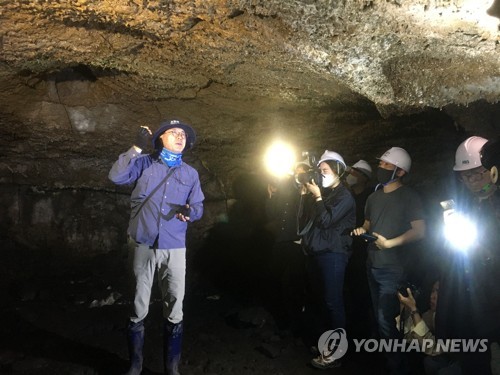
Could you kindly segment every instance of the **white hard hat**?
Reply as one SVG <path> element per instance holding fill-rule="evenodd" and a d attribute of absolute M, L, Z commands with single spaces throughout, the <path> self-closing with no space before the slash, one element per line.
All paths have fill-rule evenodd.
<path fill-rule="evenodd" d="M 484 138 L 476 136 L 472 136 L 467 139 L 459 145 L 456 151 L 455 160 L 455 164 L 453 168 L 454 171 L 463 171 L 473 169 L 482 166 L 480 152 L 483 146 L 488 140 Z"/>
<path fill-rule="evenodd" d="M 321 155 L 320 159 L 317 164 L 319 166 L 322 162 L 326 161 L 331 160 L 338 162 L 342 166 L 345 171 L 346 167 L 346 164 L 342 156 L 336 152 L 327 150 L 325 150 L 325 152 Z"/>
<path fill-rule="evenodd" d="M 353 169 L 355 169 L 364 174 L 369 179 L 371 179 L 372 175 L 372 169 L 370 165 L 364 160 L 360 160 L 350 167 Z"/>
<path fill-rule="evenodd" d="M 392 147 L 383 154 L 379 159 L 386 162 L 393 164 L 397 167 L 409 173 L 411 168 L 411 158 L 407 151 L 402 148 L 398 147 Z"/>

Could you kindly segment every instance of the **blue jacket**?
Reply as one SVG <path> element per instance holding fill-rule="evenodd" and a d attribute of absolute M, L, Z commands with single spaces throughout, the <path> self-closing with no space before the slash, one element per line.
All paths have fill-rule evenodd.
<path fill-rule="evenodd" d="M 128 233 L 137 243 L 146 244 L 152 246 L 158 238 L 158 248 L 165 249 L 185 248 L 185 238 L 187 227 L 187 222 L 182 222 L 175 217 L 175 212 L 179 205 L 189 204 L 191 210 L 189 216 L 191 222 L 202 218 L 204 196 L 201 188 L 198 174 L 196 170 L 184 162 L 174 170 L 166 182 L 156 189 L 161 182 L 166 176 L 170 169 L 157 157 L 149 154 L 141 155 L 133 147 L 125 153 L 121 154 L 110 170 L 109 177 L 115 184 L 122 185 L 136 183 L 131 195 L 131 214 L 129 224 Z M 154 192 L 142 207 L 140 206 L 153 190 Z"/>

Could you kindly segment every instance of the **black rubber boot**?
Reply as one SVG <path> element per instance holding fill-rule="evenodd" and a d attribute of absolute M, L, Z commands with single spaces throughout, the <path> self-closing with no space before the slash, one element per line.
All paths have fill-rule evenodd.
<path fill-rule="evenodd" d="M 137 323 L 129 322 L 127 329 L 127 334 L 128 346 L 130 362 L 130 367 L 128 371 L 125 375 L 140 375 L 142 371 L 143 361 L 144 330 L 144 323 L 145 322 L 141 321 Z"/>
<path fill-rule="evenodd" d="M 172 323 L 165 319 L 164 324 L 164 375 L 180 375 L 178 368 L 180 363 L 181 355 L 181 351 L 183 331 L 183 322 L 176 323 Z"/>

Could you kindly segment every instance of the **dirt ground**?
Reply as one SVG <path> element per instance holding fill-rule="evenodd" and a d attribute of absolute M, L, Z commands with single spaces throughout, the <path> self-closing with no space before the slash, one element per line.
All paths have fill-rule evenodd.
<path fill-rule="evenodd" d="M 125 263 L 120 254 L 108 254 L 80 264 L 76 267 L 53 266 L 42 269 L 42 265 L 38 265 L 38 271 L 28 278 L 17 279 L 12 276 L 3 282 L 0 295 L 2 299 L 0 333 L 0 374 L 123 374 L 128 367 L 125 328 L 132 297 L 127 291 L 128 279 L 124 270 Z M 273 318 L 264 307 L 240 298 L 234 294 L 199 281 L 189 283 L 185 301 L 185 329 L 181 373 L 186 375 L 265 374 L 383 374 L 380 356 L 348 352 L 340 369 L 318 370 L 308 365 L 313 355 L 302 339 L 286 330 L 279 330 Z M 155 291 L 146 322 L 145 369 L 142 374 L 162 374 L 161 303 Z"/>

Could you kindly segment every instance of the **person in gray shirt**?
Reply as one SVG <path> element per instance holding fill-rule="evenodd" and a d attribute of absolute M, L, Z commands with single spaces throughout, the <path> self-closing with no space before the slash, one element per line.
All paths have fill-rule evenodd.
<path fill-rule="evenodd" d="M 411 164 L 411 159 L 407 151 L 399 147 L 393 147 L 381 155 L 377 172 L 377 180 L 382 188 L 369 195 L 365 209 L 365 220 L 362 226 L 353 230 L 352 234 L 364 236 L 370 231 L 374 238 L 369 240 L 367 266 L 369 287 L 379 334 L 381 339 L 401 339 L 401 335 L 394 324 L 394 320 L 399 313 L 399 302 L 397 296 L 397 288 L 405 279 L 405 259 L 407 254 L 406 245 L 425 238 L 426 227 L 421 202 L 417 193 L 402 183 L 401 178 L 410 172 Z M 387 362 L 391 374 L 402 374 L 406 373 L 404 358 L 401 353 L 386 353 Z"/>

